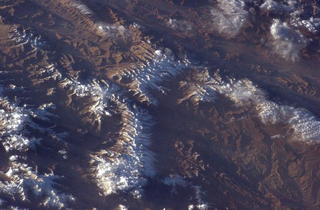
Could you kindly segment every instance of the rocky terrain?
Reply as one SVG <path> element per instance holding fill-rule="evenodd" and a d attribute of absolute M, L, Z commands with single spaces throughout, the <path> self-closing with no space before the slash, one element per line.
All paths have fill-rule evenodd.
<path fill-rule="evenodd" d="M 109 0 L 2 0 L 0 7 L 0 209 L 117 209 L 228 210 L 270 210 L 320 210 L 320 72 L 320 3 L 316 0 L 124 0 L 117 1 Z"/>

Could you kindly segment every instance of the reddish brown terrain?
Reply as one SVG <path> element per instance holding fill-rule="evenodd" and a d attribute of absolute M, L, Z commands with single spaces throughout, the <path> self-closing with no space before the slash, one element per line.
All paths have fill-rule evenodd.
<path fill-rule="evenodd" d="M 320 3 L 315 0 L 139 0 L 2 0 L 0 4 L 0 209 L 103 209 L 118 209 L 227 210 L 320 210 L 320 56 Z"/>

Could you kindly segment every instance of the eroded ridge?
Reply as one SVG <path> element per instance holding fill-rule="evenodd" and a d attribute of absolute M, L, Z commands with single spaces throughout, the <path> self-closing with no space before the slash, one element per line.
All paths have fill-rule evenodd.
<path fill-rule="evenodd" d="M 20 155 L 11 155 L 9 158 L 9 167 L 0 180 L 0 194 L 7 196 L 3 205 L 8 207 L 17 200 L 21 202 L 21 206 L 29 205 L 31 201 L 29 200 L 33 195 L 42 200 L 41 201 L 40 205 L 46 208 L 49 207 L 53 207 L 59 209 L 66 207 L 68 202 L 74 201 L 74 197 L 68 194 L 62 193 L 54 187 L 57 185 L 56 180 L 62 178 L 61 176 L 54 175 L 54 173 L 46 174 L 39 174 L 37 171 L 37 166 L 33 167 L 26 163 L 27 158 L 26 153 L 29 149 L 36 150 L 36 145 L 40 143 L 42 137 L 36 137 L 31 134 L 35 130 L 41 133 L 46 133 L 50 135 L 61 136 L 61 134 L 55 132 L 48 127 L 44 127 L 35 122 L 35 120 L 42 122 L 49 122 L 57 116 L 49 111 L 55 108 L 52 104 L 44 104 L 37 109 L 29 109 L 25 106 L 21 107 L 11 103 L 8 99 L 1 97 L 0 121 L 1 123 L 0 130 L 1 136 L 1 141 L 7 153 Z"/>
<path fill-rule="evenodd" d="M 142 187 L 146 182 L 148 177 L 153 177 L 156 173 L 154 170 L 155 154 L 148 148 L 151 143 L 152 127 L 154 123 L 152 118 L 147 111 L 138 106 L 133 102 L 119 93 L 107 91 L 106 99 L 110 100 L 108 108 L 112 110 L 111 112 L 120 115 L 120 129 L 115 135 L 114 145 L 110 148 L 102 150 L 96 153 L 91 155 L 91 159 L 92 169 L 95 173 L 94 177 L 98 185 L 103 191 L 103 195 L 108 195 L 121 192 L 131 192 L 135 198 L 141 197 L 143 189 Z"/>

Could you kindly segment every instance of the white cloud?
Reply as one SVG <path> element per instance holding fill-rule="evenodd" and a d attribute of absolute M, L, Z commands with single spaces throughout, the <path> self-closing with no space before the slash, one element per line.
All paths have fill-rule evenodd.
<path fill-rule="evenodd" d="M 300 108 L 296 108 L 289 106 L 284 105 L 280 105 L 274 102 L 268 100 L 265 93 L 260 89 L 255 86 L 251 81 L 247 80 L 238 80 L 240 81 L 225 84 L 221 86 L 217 86 L 217 90 L 221 93 L 224 94 L 234 101 L 237 105 L 244 106 L 247 104 L 251 104 L 254 108 L 255 107 L 262 122 L 266 124 L 285 124 L 289 126 L 293 129 L 292 138 L 299 141 L 304 141 L 308 143 L 316 142 L 320 141 L 320 121 L 313 116 L 310 112 L 304 109 Z"/>
<path fill-rule="evenodd" d="M 213 19 L 213 24 L 214 30 L 218 31 L 221 34 L 230 37 L 235 37 L 243 26 L 245 25 L 248 19 L 248 13 L 244 8 L 245 4 L 244 1 L 240 0 L 218 0 L 217 8 L 212 9 L 211 12 Z"/>
<path fill-rule="evenodd" d="M 235 104 L 237 106 L 250 106 L 254 107 L 261 121 L 266 124 L 284 124 L 289 126 L 293 129 L 292 137 L 293 139 L 307 142 L 316 142 L 320 141 L 320 121 L 316 118 L 307 110 L 284 105 L 280 105 L 267 99 L 267 96 L 264 91 L 253 84 L 251 80 L 245 79 L 239 80 L 231 79 L 227 82 L 223 81 L 216 74 L 214 78 L 208 74 L 199 74 L 203 76 L 202 81 L 208 81 L 210 85 L 210 90 L 209 98 L 215 98 L 216 92 L 224 95 L 231 99 Z M 189 95 L 183 95 L 191 99 L 196 97 L 193 94 Z M 201 101 L 205 99 L 197 98 Z M 207 79 L 203 78 L 207 77 Z"/>
<path fill-rule="evenodd" d="M 277 20 L 274 20 L 270 28 L 270 30 L 272 38 L 272 45 L 275 53 L 279 55 L 285 59 L 293 62 L 299 60 L 300 56 L 301 50 L 307 46 L 307 40 L 300 32 L 293 29 L 289 27 L 287 23 L 281 21 L 276 19 Z"/>
<path fill-rule="evenodd" d="M 289 12 L 294 10 L 295 8 L 295 1 L 289 1 L 288 0 L 287 5 L 279 3 L 273 0 L 265 0 L 265 1 L 260 7 L 261 11 L 265 12 L 268 11 L 276 13 L 283 12 Z"/>
<path fill-rule="evenodd" d="M 169 19 L 168 24 L 170 27 L 176 30 L 184 32 L 188 32 L 192 31 L 192 27 L 191 23 L 185 20 Z"/>
<path fill-rule="evenodd" d="M 296 15 L 292 15 L 291 19 L 290 20 L 290 24 L 295 27 L 297 28 L 301 27 L 306 29 L 310 32 L 314 34 L 316 34 L 320 29 L 320 18 L 316 17 L 317 18 L 310 16 L 312 17 L 306 18 L 308 19 L 303 19 Z"/>
<path fill-rule="evenodd" d="M 88 6 L 84 4 L 80 1 L 78 0 L 74 0 L 72 5 L 76 8 L 80 10 L 78 11 L 82 11 L 80 12 L 85 15 L 91 15 L 95 13 L 88 7 Z"/>

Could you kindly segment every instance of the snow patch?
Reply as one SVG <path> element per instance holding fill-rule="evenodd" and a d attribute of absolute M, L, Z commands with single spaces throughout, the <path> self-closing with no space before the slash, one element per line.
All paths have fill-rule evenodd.
<path fill-rule="evenodd" d="M 60 136 L 64 136 L 64 133 L 56 133 L 50 128 L 45 127 L 34 122 L 34 119 L 40 120 L 43 122 L 50 122 L 54 119 L 59 117 L 51 112 L 51 111 L 55 109 L 55 105 L 51 103 L 47 104 L 43 104 L 37 108 L 28 108 L 25 104 L 21 107 L 17 106 L 16 104 L 11 102 L 6 98 L 0 95 L 0 141 L 4 147 L 7 152 L 17 150 L 21 152 L 24 152 L 30 149 L 35 149 L 35 145 L 40 142 L 41 138 L 30 137 L 30 130 L 36 130 L 42 133 L 48 133 L 59 138 Z"/>
<path fill-rule="evenodd" d="M 153 60 L 148 61 L 146 64 L 142 64 L 131 69 L 124 69 L 124 71 L 120 72 L 119 75 L 122 78 L 126 78 L 132 80 L 132 86 L 130 90 L 135 92 L 135 95 L 139 95 L 142 101 L 152 105 L 157 106 L 158 102 L 156 98 L 151 94 L 150 95 L 149 89 L 153 89 L 158 91 L 162 93 L 166 93 L 166 89 L 159 84 L 166 79 L 171 78 L 182 72 L 183 68 L 185 68 L 189 65 L 189 61 L 186 59 L 182 61 L 176 61 L 170 49 L 166 49 L 162 50 L 156 50 L 153 56 Z"/>
<path fill-rule="evenodd" d="M 130 192 L 134 197 L 139 198 L 141 197 L 142 187 L 146 182 L 146 177 L 151 177 L 155 175 L 154 166 L 154 154 L 148 148 L 151 142 L 150 140 L 151 136 L 151 128 L 153 125 L 152 117 L 144 110 L 132 104 L 129 100 L 125 100 L 123 103 L 119 102 L 118 111 L 121 115 L 121 123 L 122 127 L 118 133 L 118 137 L 115 146 L 107 151 L 103 151 L 98 155 L 92 155 L 91 163 L 93 166 L 93 170 L 95 173 L 95 179 L 98 185 L 103 191 L 104 195 L 114 194 L 123 191 Z"/>
<path fill-rule="evenodd" d="M 32 49 L 31 53 L 44 46 L 46 42 L 41 39 L 41 36 L 36 36 L 32 31 L 23 29 L 22 27 L 13 26 L 10 31 L 9 33 L 9 37 L 11 40 L 16 42 L 18 44 L 14 47 L 21 47 L 27 44 L 29 44 L 30 45 Z"/>
<path fill-rule="evenodd" d="M 215 99 L 215 91 L 214 86 L 218 83 L 210 77 L 208 70 L 203 70 L 205 71 L 201 71 L 193 72 L 192 78 L 191 78 L 187 81 L 180 81 L 179 84 L 179 88 L 182 92 L 182 97 L 176 101 L 179 104 L 186 100 L 191 100 L 196 107 L 198 105 L 200 101 L 209 102 L 213 102 Z"/>
<path fill-rule="evenodd" d="M 34 171 L 31 167 L 24 163 L 21 163 L 17 160 L 21 159 L 15 155 L 10 157 L 11 165 L 9 169 L 6 173 L 8 180 L 6 181 L 0 181 L 0 192 L 10 196 L 12 200 L 19 198 L 23 201 L 28 201 L 29 189 L 35 195 L 39 197 L 45 196 L 41 204 L 45 207 L 54 207 L 58 209 L 66 208 L 68 202 L 75 200 L 73 196 L 58 192 L 53 186 L 58 184 L 53 180 L 60 178 L 60 177 L 53 174 L 47 174 L 41 175 Z"/>
<path fill-rule="evenodd" d="M 4 98 L 0 98 L 0 133 L 1 137 L 0 138 L 3 145 L 6 151 L 8 152 L 12 150 L 25 151 L 41 140 L 34 138 L 29 139 L 23 135 L 27 133 L 27 131 L 25 127 L 27 123 L 31 120 L 29 115 L 29 111 L 23 108 L 18 107 L 12 104 Z"/>

